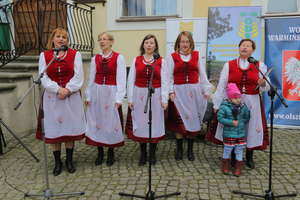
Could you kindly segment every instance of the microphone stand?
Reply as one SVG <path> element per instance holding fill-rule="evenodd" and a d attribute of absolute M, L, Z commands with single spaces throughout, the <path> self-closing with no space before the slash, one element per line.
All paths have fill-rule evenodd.
<path fill-rule="evenodd" d="M 6 144 L 4 136 L 2 131 L 1 124 L 7 129 L 7 130 L 25 149 L 36 161 L 37 162 L 39 162 L 39 160 L 33 153 L 18 137 L 3 121 L 0 117 L 0 155 L 3 154 L 2 144 L 2 140 L 5 148 L 6 146 Z"/>
<path fill-rule="evenodd" d="M 173 196 L 182 194 L 180 192 L 176 192 L 168 194 L 157 196 L 155 196 L 155 192 L 151 190 L 152 180 L 152 165 L 150 161 L 152 160 L 151 155 L 151 153 L 150 153 L 149 153 L 148 165 L 148 191 L 145 196 L 140 195 L 128 194 L 120 192 L 119 194 L 120 196 L 133 197 L 148 200 L 153 200 L 161 198 L 167 198 Z M 149 114 L 148 112 L 149 120 L 148 122 L 149 126 L 149 139 L 151 142 L 152 136 L 152 95 L 155 91 L 152 84 L 153 82 L 154 71 L 154 67 L 149 65 L 149 66 L 146 67 L 151 67 L 151 72 L 150 79 L 148 83 L 148 91 L 146 103 L 144 108 L 144 112 L 146 115 L 148 108 L 148 103 L 149 105 Z M 149 146 L 149 151 L 150 152 L 150 145 Z"/>
<path fill-rule="evenodd" d="M 45 139 L 44 126 L 44 120 L 42 117 L 42 124 L 41 122 L 42 132 L 43 147 L 44 163 L 44 171 L 46 188 L 44 189 L 42 194 L 32 194 L 28 193 L 24 194 L 24 198 L 29 197 L 42 197 L 46 200 L 50 200 L 52 196 L 53 197 L 70 196 L 77 196 L 84 195 L 84 192 L 61 193 L 56 193 L 58 194 L 53 193 L 51 189 L 50 188 L 49 178 L 48 171 L 48 166 L 47 151 Z M 25 98 L 34 87 L 36 85 L 40 85 L 41 83 L 41 79 L 48 68 L 57 58 L 58 51 L 55 51 L 55 53 L 53 57 L 43 71 L 39 74 L 37 79 L 33 81 L 34 84 L 27 90 L 18 103 L 14 109 L 17 110 L 20 106 Z"/>
<path fill-rule="evenodd" d="M 286 194 L 280 195 L 274 195 L 273 191 L 272 190 L 272 153 L 273 147 L 272 149 L 273 143 L 273 129 L 274 109 L 274 99 L 275 95 L 279 98 L 280 102 L 286 107 L 288 107 L 288 106 L 282 97 L 278 94 L 277 89 L 277 88 L 272 85 L 268 79 L 261 71 L 258 66 L 259 62 L 258 61 L 254 62 L 254 63 L 259 72 L 270 87 L 270 89 L 268 92 L 268 97 L 269 95 L 271 100 L 270 115 L 270 143 L 269 162 L 269 171 L 268 186 L 268 190 L 265 190 L 265 195 L 261 195 L 243 192 L 241 191 L 232 191 L 232 193 L 237 194 L 255 197 L 260 198 L 267 200 L 272 200 L 283 197 L 293 197 L 297 196 L 297 193 Z"/>

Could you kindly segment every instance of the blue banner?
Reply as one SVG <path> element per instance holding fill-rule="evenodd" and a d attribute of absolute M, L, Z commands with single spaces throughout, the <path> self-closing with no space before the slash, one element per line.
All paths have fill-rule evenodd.
<path fill-rule="evenodd" d="M 283 97 L 288 105 L 288 108 L 283 106 L 278 98 L 275 98 L 274 105 L 274 125 L 285 126 L 300 126 L 300 49 L 300 17 L 294 17 L 292 18 L 269 18 L 265 19 L 265 37 L 266 41 L 265 46 L 265 64 L 269 67 L 273 67 L 273 72 L 269 75 L 272 83 L 277 88 L 278 93 Z M 264 93 L 264 102 L 268 121 L 270 118 L 270 98 Z"/>
<path fill-rule="evenodd" d="M 247 7 L 210 7 L 208 11 L 208 22 L 207 45 L 207 65 L 208 75 L 210 79 L 217 80 L 219 79 L 220 72 L 222 68 L 224 63 L 235 58 L 239 57 L 239 50 L 238 45 L 241 39 L 247 38 L 251 39 L 255 42 L 257 46 L 256 50 L 253 54 L 253 57 L 260 59 L 261 57 L 261 39 L 262 35 L 261 30 L 261 20 L 259 17 L 261 14 L 261 7 L 253 6 L 249 6 Z"/>

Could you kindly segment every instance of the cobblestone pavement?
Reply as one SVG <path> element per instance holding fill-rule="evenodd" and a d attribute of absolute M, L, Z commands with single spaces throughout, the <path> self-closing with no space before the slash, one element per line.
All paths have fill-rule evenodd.
<path fill-rule="evenodd" d="M 152 171 L 152 190 L 159 195 L 180 191 L 182 195 L 166 199 L 173 200 L 188 200 L 209 199 L 213 200 L 226 199 L 252 199 L 232 194 L 231 190 L 239 190 L 264 195 L 264 191 L 268 188 L 268 162 L 269 151 L 256 151 L 254 155 L 256 166 L 255 170 L 244 169 L 240 177 L 229 176 L 223 175 L 220 171 L 220 159 L 222 152 L 222 147 L 210 144 L 198 139 L 194 147 L 196 158 L 194 162 L 188 161 L 185 156 L 184 161 L 174 161 L 175 143 L 173 139 L 167 139 L 158 144 L 158 161 Z M 116 162 L 112 167 L 108 167 L 104 164 L 100 166 L 95 166 L 94 162 L 97 150 L 93 147 L 85 145 L 83 141 L 76 143 L 76 149 L 74 157 L 77 170 L 75 174 L 70 174 L 65 171 L 55 178 L 52 174 L 54 162 L 51 152 L 48 150 L 49 167 L 48 167 L 50 187 L 54 193 L 84 191 L 85 195 L 78 197 L 70 197 L 50 198 L 54 199 L 107 200 L 132 199 L 118 196 L 118 192 L 123 192 L 144 195 L 148 190 L 148 166 L 141 167 L 137 165 L 139 154 L 139 147 L 137 143 L 126 140 L 126 145 L 115 150 Z M 24 193 L 41 193 L 45 188 L 43 162 L 37 163 L 14 139 L 10 139 L 4 155 L 0 156 L 0 200 L 18 200 L 24 198 Z M 283 194 L 296 192 L 300 193 L 300 130 L 274 129 L 273 159 L 273 190 L 275 194 Z M 32 150 L 37 157 L 43 160 L 42 143 L 34 139 L 34 135 L 22 136 L 22 141 Z M 300 199 L 300 195 L 292 199 Z M 25 198 L 29 199 L 44 199 L 42 198 Z M 65 152 L 62 157 L 65 159 Z"/>

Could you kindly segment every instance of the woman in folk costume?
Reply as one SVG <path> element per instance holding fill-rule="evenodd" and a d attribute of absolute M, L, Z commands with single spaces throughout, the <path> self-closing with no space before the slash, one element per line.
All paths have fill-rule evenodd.
<path fill-rule="evenodd" d="M 164 138 L 165 133 L 164 118 L 164 111 L 167 107 L 168 99 L 168 78 L 166 64 L 163 58 L 159 56 L 159 49 L 157 40 L 154 35 L 148 34 L 143 40 L 140 46 L 140 55 L 135 58 L 130 69 L 128 80 L 128 90 L 127 88 L 128 104 L 129 108 L 126 125 L 126 132 L 129 138 L 140 143 L 140 156 L 139 165 L 141 166 L 146 164 L 147 158 L 147 147 L 146 143 L 150 143 L 150 162 L 155 165 L 156 161 L 156 155 L 155 155 L 157 144 L 160 140 Z M 152 97 L 152 134 L 151 141 L 149 138 L 149 105 L 148 108 L 147 113 L 144 113 L 144 107 L 147 101 L 148 87 L 152 71 L 153 69 L 153 78 L 152 85 L 155 91 Z"/>
<path fill-rule="evenodd" d="M 118 147 L 124 145 L 124 141 L 122 125 L 122 102 L 126 92 L 126 64 L 123 56 L 112 50 L 112 47 L 114 40 L 113 36 L 105 32 L 98 35 L 98 40 L 102 52 L 93 57 L 91 61 L 88 87 L 86 91 L 87 120 L 86 143 L 98 147 L 98 155 L 95 161 L 95 165 L 101 165 L 104 159 L 104 152 L 103 147 L 108 147 L 107 160 L 106 164 L 109 166 L 113 165 L 114 161 L 114 147 Z"/>
<path fill-rule="evenodd" d="M 194 138 L 200 131 L 202 122 L 207 106 L 207 100 L 211 93 L 212 87 L 207 78 L 205 67 L 204 63 L 201 63 L 199 52 L 194 50 L 194 41 L 190 32 L 183 31 L 178 36 L 174 48 L 175 52 L 167 59 L 168 66 L 170 74 L 170 89 L 169 93 L 170 101 L 168 111 L 167 129 L 176 133 L 176 149 L 175 160 L 183 160 L 183 138 L 186 137 L 188 142 L 188 149 L 187 154 L 188 160 L 192 161 L 195 159 L 193 151 L 193 146 Z"/>
<path fill-rule="evenodd" d="M 268 133 L 264 108 L 260 94 L 260 92 L 269 90 L 269 86 L 263 78 L 259 71 L 259 70 L 263 73 L 267 73 L 267 66 L 261 62 L 257 63 L 259 69 L 254 65 L 256 64 L 249 63 L 247 59 L 252 55 L 256 47 L 255 42 L 250 39 L 242 39 L 239 44 L 239 51 L 240 57 L 225 63 L 221 73 L 217 89 L 213 97 L 214 110 L 217 112 L 223 99 L 227 98 L 226 91 L 226 87 L 228 83 L 235 83 L 239 88 L 242 94 L 241 101 L 245 103 L 251 112 L 247 132 L 246 164 L 249 168 L 254 169 L 253 154 L 253 150 L 262 150 L 266 149 L 269 142 L 268 137 Z M 219 123 L 218 125 L 215 137 L 219 140 L 223 141 L 222 134 L 222 127 Z"/>
<path fill-rule="evenodd" d="M 74 173 L 76 169 L 73 164 L 73 158 L 74 141 L 83 139 L 86 126 L 82 99 L 80 93 L 80 89 L 83 84 L 83 74 L 81 54 L 73 49 L 69 48 L 65 51 L 58 51 L 57 55 L 52 49 L 55 48 L 61 48 L 68 45 L 69 40 L 68 33 L 63 28 L 58 28 L 53 30 L 49 38 L 47 46 L 48 50 L 41 53 L 39 59 L 39 73 L 45 72 L 41 80 L 43 86 L 45 90 L 43 94 L 41 108 L 43 112 L 45 142 L 51 144 L 55 161 L 55 166 L 53 171 L 53 175 L 56 176 L 62 172 L 61 149 L 61 143 L 65 143 L 66 151 L 66 168 L 69 173 Z M 37 133 L 37 138 L 42 139 L 42 135 L 39 127 Z M 47 66 L 55 56 L 56 57 L 49 67 L 47 69 Z"/>

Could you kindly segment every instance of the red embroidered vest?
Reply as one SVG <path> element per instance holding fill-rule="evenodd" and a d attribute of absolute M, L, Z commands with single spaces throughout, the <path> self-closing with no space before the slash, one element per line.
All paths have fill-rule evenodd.
<path fill-rule="evenodd" d="M 241 69 L 238 64 L 238 60 L 240 59 L 237 59 L 229 61 L 229 68 L 228 83 L 236 83 L 242 94 L 259 94 L 259 89 L 255 89 L 257 86 L 257 82 L 259 78 L 259 72 L 257 68 L 256 68 L 254 64 L 249 64 L 249 65 L 248 69 L 244 70 Z"/>
<path fill-rule="evenodd" d="M 62 59 L 57 59 L 53 61 L 50 65 L 47 70 L 47 74 L 48 76 L 51 80 L 56 82 L 59 86 L 64 88 L 74 75 L 74 66 L 75 56 L 77 51 L 69 48 L 66 53 L 68 54 Z M 45 61 L 47 65 L 52 59 L 54 55 L 52 50 L 48 50 L 44 52 Z"/>
<path fill-rule="evenodd" d="M 144 57 L 142 56 L 137 56 L 136 59 L 135 65 L 136 73 L 135 85 L 139 87 L 148 87 L 148 83 L 150 79 L 152 67 L 153 65 L 154 71 L 152 83 L 153 88 L 157 88 L 161 87 L 161 65 L 162 59 L 161 57 L 155 61 L 155 62 L 150 65 L 147 65 L 143 63 Z"/>
<path fill-rule="evenodd" d="M 119 56 L 119 54 L 115 52 L 112 52 L 112 56 L 109 58 L 104 58 L 99 54 L 98 53 L 95 57 L 96 69 L 95 79 L 95 83 L 99 84 L 112 85 L 116 85 L 117 64 L 118 54 Z"/>
<path fill-rule="evenodd" d="M 198 51 L 193 51 L 191 55 L 191 59 L 187 62 L 184 62 L 181 58 L 179 54 L 175 52 L 171 54 L 174 62 L 174 84 L 180 84 L 197 83 L 200 81 L 199 78 L 199 67 L 198 65 L 199 55 Z"/>

